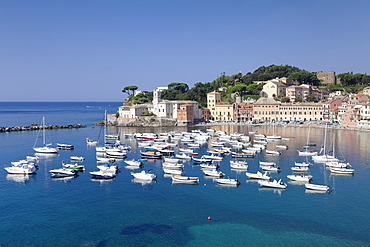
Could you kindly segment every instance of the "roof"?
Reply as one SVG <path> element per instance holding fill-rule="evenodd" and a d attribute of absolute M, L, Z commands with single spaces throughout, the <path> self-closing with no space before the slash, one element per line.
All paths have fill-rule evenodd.
<path fill-rule="evenodd" d="M 258 99 L 254 104 L 254 105 L 263 104 L 279 104 L 281 103 L 277 101 L 272 98 L 262 98 L 262 97 Z"/>

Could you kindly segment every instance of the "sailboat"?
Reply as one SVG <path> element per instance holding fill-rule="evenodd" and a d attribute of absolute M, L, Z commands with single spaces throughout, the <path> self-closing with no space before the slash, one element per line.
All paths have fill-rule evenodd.
<path fill-rule="evenodd" d="M 46 144 L 45 126 L 45 117 L 43 117 L 42 120 L 42 126 L 39 132 L 35 141 L 35 143 L 33 149 L 38 153 L 58 153 L 58 149 L 56 148 L 50 147 L 51 144 Z M 42 132 L 43 146 L 39 147 L 36 147 L 37 141 L 39 135 L 41 130 L 42 130 Z"/>
<path fill-rule="evenodd" d="M 327 155 L 332 151 L 326 152 L 326 147 L 327 131 L 327 127 L 328 125 L 326 123 L 325 128 L 324 141 L 324 145 L 323 145 L 319 155 L 316 155 L 312 156 L 313 161 L 318 163 L 333 162 L 338 162 L 339 160 L 333 155 Z"/>
<path fill-rule="evenodd" d="M 314 156 L 318 154 L 317 152 L 309 151 L 307 149 L 303 151 L 298 150 L 299 157 L 300 156 Z M 306 147 L 310 146 L 309 145 L 309 141 L 310 131 L 311 125 L 309 125 L 307 140 Z"/>

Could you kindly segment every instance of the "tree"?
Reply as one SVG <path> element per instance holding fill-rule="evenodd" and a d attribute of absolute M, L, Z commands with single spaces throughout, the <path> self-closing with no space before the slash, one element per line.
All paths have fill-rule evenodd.
<path fill-rule="evenodd" d="M 185 83 L 173 82 L 169 84 L 168 83 L 168 88 L 171 89 L 178 90 L 182 92 L 183 93 L 187 92 L 189 89 L 188 85 Z"/>
<path fill-rule="evenodd" d="M 303 71 L 304 70 L 297 72 L 293 73 L 288 76 L 289 79 L 297 81 L 301 84 L 306 84 L 318 86 L 320 82 L 318 79 L 316 74 L 311 72 Z"/>
<path fill-rule="evenodd" d="M 137 86 L 131 85 L 132 86 L 127 86 L 123 88 L 122 92 L 125 93 L 127 93 L 129 96 L 134 94 L 135 92 L 138 88 Z M 130 92 L 131 90 L 131 94 Z"/>
<path fill-rule="evenodd" d="M 254 95 L 259 95 L 259 94 L 262 90 L 263 89 L 262 85 L 258 84 L 251 84 L 247 86 L 246 90 L 249 94 Z"/>

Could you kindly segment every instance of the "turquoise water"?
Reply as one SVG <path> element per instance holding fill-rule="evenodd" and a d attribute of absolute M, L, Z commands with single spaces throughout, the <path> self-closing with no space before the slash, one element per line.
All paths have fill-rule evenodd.
<path fill-rule="evenodd" d="M 204 177 L 199 167 L 190 162 L 185 162 L 185 175 L 201 177 L 199 185 L 172 185 L 170 177 L 164 176 L 160 160 L 144 162 L 144 170 L 153 169 L 158 181 L 148 184 L 143 184 L 133 180 L 129 169 L 124 168 L 124 161 L 116 162 L 122 169 L 115 179 L 106 181 L 92 180 L 88 172 L 96 170 L 95 151 L 84 144 L 86 137 L 97 139 L 101 128 L 90 124 L 102 119 L 106 105 L 110 105 L 107 113 L 114 113 L 119 103 L 57 103 L 52 104 L 0 103 L 1 126 L 14 126 L 41 122 L 41 117 L 45 115 L 47 124 L 88 124 L 87 129 L 51 130 L 47 133 L 53 142 L 75 144 L 75 149 L 71 151 L 60 151 L 60 155 L 55 157 L 45 157 L 40 160 L 38 173 L 33 176 L 8 176 L 5 170 L 0 169 L 0 218 L 0 246 L 281 246 L 370 246 L 368 221 L 370 214 L 367 207 L 369 203 L 369 157 L 367 145 L 370 133 L 345 130 L 328 130 L 328 136 L 332 137 L 335 132 L 336 153 L 338 157 L 351 163 L 356 172 L 354 176 L 333 176 L 320 164 L 314 164 L 310 171 L 314 183 L 331 185 L 334 190 L 329 194 L 306 193 L 304 186 L 291 183 L 286 178 L 294 161 L 303 161 L 312 159 L 297 156 L 296 151 L 306 143 L 308 128 L 278 127 L 275 132 L 291 139 L 280 143 L 290 146 L 278 157 L 259 154 L 253 159 L 248 159 L 249 172 L 258 171 L 258 161 L 276 161 L 282 169 L 282 173 L 272 173 L 273 177 L 288 183 L 288 188 L 283 191 L 275 189 L 261 189 L 256 182 L 247 180 L 244 172 L 235 172 L 229 168 L 230 156 L 221 161 L 221 169 L 228 177 L 237 178 L 242 182 L 239 187 L 217 187 L 212 179 Z M 1 156 L 0 161 L 3 167 L 28 155 L 33 155 L 32 149 L 37 133 L 33 132 L 0 133 Z M 61 167 L 61 160 L 69 161 L 70 155 L 81 155 L 86 157 L 84 164 L 87 170 L 74 179 L 58 180 L 50 177 L 48 170 Z M 215 126 L 214 128 L 232 133 L 258 130 L 261 134 L 272 132 L 268 126 L 236 126 Z M 107 132 L 124 134 L 141 131 L 158 133 L 175 129 L 163 128 L 116 128 L 110 127 Z M 311 128 L 310 140 L 317 144 L 316 150 L 322 143 L 324 129 Z M 123 141 L 133 147 L 127 159 L 139 158 L 139 149 L 135 141 L 127 139 Z M 201 154 L 207 150 L 207 145 L 195 150 Z M 14 113 L 10 110 L 18 108 L 23 109 Z M 273 149 L 274 142 L 267 145 Z M 185 127 L 177 130 L 184 131 Z M 206 220 L 210 215 L 211 221 Z"/>

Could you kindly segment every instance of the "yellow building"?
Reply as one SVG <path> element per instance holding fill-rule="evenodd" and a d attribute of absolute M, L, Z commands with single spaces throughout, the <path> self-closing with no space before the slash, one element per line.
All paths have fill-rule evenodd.
<path fill-rule="evenodd" d="M 213 91 L 207 94 L 207 107 L 210 111 L 211 116 L 213 120 L 218 121 L 229 121 L 233 120 L 233 105 L 231 104 L 221 104 L 221 94 L 218 92 Z"/>
<path fill-rule="evenodd" d="M 253 113 L 254 115 L 253 120 L 272 121 L 278 121 L 279 119 L 279 108 L 281 103 L 277 101 L 276 101 L 272 98 L 259 98 L 253 105 Z"/>

